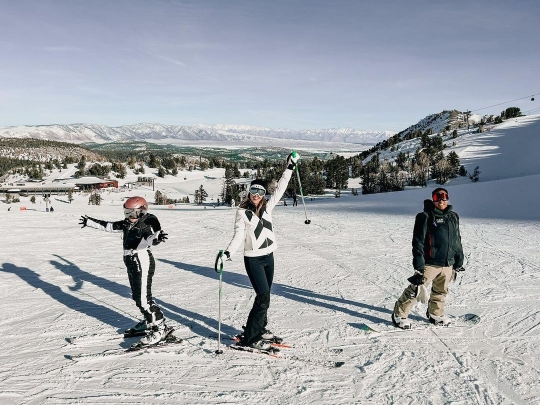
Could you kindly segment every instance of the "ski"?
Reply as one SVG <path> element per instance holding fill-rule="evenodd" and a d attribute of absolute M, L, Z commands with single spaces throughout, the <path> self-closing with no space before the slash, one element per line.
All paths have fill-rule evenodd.
<path fill-rule="evenodd" d="M 337 368 L 341 367 L 346 363 L 343 361 L 320 360 L 313 358 L 301 357 L 294 355 L 285 354 L 281 353 L 277 347 L 273 347 L 269 350 L 265 350 L 257 349 L 246 346 L 241 346 L 236 344 L 232 344 L 226 347 L 230 348 L 229 349 L 246 352 L 248 353 L 264 355 L 284 360 L 301 362 L 323 367 L 330 368 Z"/>
<path fill-rule="evenodd" d="M 84 353 L 72 355 L 66 354 L 64 356 L 66 359 L 75 361 L 82 358 L 101 357 L 105 357 L 109 356 L 130 354 L 136 354 L 140 355 L 144 353 L 148 352 L 148 350 L 157 350 L 182 343 L 183 339 L 177 337 L 172 335 L 168 335 L 166 339 L 152 345 L 133 345 L 128 348 L 122 348 L 108 349 L 104 351 L 95 353 Z"/>
<path fill-rule="evenodd" d="M 292 346 L 283 342 L 283 339 L 280 337 L 274 336 L 274 338 L 267 340 L 273 347 L 280 348 L 292 348 Z M 232 336 L 226 335 L 221 337 L 222 340 L 227 340 L 236 342 L 240 342 L 242 337 L 241 333 L 238 335 Z M 216 338 L 219 336 L 216 334 L 211 334 L 207 336 L 210 338 Z"/>
<path fill-rule="evenodd" d="M 253 348 L 248 346 L 243 346 L 236 344 L 232 344 L 226 347 L 233 350 L 242 351 L 255 354 L 261 354 L 273 357 L 281 357 L 277 354 L 279 353 L 279 349 L 273 347 L 267 350 Z"/>

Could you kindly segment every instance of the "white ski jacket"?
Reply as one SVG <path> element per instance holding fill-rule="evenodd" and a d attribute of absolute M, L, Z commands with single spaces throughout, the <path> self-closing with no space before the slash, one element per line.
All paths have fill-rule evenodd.
<path fill-rule="evenodd" d="M 273 229 L 271 212 L 283 195 L 291 178 L 292 170 L 286 169 L 277 184 L 275 191 L 270 197 L 260 218 L 251 210 L 243 208 L 238 208 L 236 214 L 234 233 L 233 237 L 226 250 L 233 256 L 240 246 L 244 241 L 244 256 L 251 257 L 256 257 L 270 254 L 276 250 L 277 246 Z"/>

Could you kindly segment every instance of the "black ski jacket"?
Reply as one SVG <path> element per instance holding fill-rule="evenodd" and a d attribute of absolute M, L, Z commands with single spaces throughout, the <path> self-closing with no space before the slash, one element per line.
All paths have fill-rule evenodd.
<path fill-rule="evenodd" d="M 459 218 L 450 205 L 443 211 L 436 208 L 431 200 L 427 199 L 424 202 L 424 211 L 416 215 L 412 243 L 413 265 L 414 269 L 423 271 L 425 265 L 448 266 L 452 266 L 454 269 L 462 267 L 464 258 L 459 227 Z"/>
<path fill-rule="evenodd" d="M 126 219 L 119 221 L 110 222 L 89 217 L 87 219 L 87 226 L 103 230 L 109 232 L 123 232 L 123 248 L 126 250 L 138 250 L 146 248 L 159 243 L 158 241 L 159 231 L 161 230 L 161 226 L 156 216 L 152 214 L 146 214 L 137 221 L 138 222 L 133 223 Z"/>

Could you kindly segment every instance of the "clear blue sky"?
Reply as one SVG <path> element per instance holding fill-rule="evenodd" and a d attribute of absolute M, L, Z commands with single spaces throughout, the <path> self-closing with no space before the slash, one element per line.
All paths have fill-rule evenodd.
<path fill-rule="evenodd" d="M 240 124 L 293 129 L 352 127 L 367 130 L 402 130 L 429 114 L 448 109 L 476 109 L 540 92 L 540 1 L 387 1 L 295 0 L 247 1 L 61 0 L 0 0 L 0 126 L 69 123 L 90 123 L 114 126 L 144 122 L 184 125 L 201 124 Z M 540 104 L 540 97 L 534 102 L 526 100 L 481 111 L 496 114 L 508 106 L 517 106 L 526 111 Z"/>

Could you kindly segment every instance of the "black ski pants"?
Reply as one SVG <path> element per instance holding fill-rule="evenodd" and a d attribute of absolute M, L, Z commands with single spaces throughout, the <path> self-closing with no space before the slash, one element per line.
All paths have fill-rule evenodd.
<path fill-rule="evenodd" d="M 244 262 L 247 274 L 256 293 L 255 301 L 248 317 L 244 332 L 244 339 L 242 343 L 248 345 L 259 340 L 264 332 L 267 322 L 267 313 L 270 303 L 270 292 L 274 274 L 274 257 L 272 252 L 268 255 L 253 257 L 248 257 L 244 256 Z"/>
<path fill-rule="evenodd" d="M 152 294 L 151 290 L 153 277 L 155 272 L 155 261 L 150 249 L 130 255 L 124 256 L 124 262 L 126 266 L 133 299 L 141 312 L 148 323 L 153 323 L 160 320 L 164 317 L 162 312 L 152 298 Z"/>

